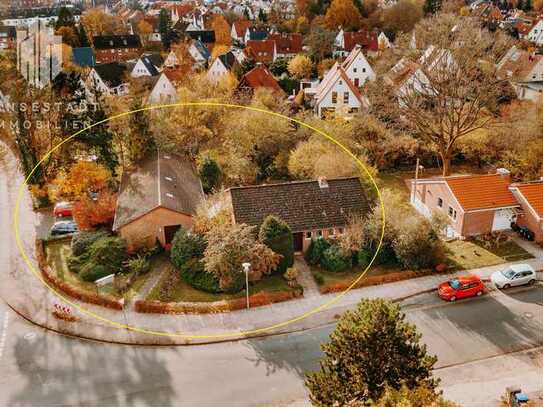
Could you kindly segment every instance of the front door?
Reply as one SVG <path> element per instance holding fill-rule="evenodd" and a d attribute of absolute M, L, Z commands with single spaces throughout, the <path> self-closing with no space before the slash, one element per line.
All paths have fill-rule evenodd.
<path fill-rule="evenodd" d="M 169 248 L 177 231 L 179 230 L 181 226 L 179 225 L 173 225 L 169 226 L 165 226 L 164 228 L 165 240 L 165 245 L 168 249 Z"/>
<path fill-rule="evenodd" d="M 294 251 L 297 252 L 302 252 L 303 250 L 303 234 L 302 232 L 298 232 L 293 234 L 294 247 Z"/>

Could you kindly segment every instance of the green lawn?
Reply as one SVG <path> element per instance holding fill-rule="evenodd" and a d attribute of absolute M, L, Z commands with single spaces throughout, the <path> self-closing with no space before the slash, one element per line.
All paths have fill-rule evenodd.
<path fill-rule="evenodd" d="M 240 298 L 246 296 L 244 291 L 235 294 L 215 293 L 208 293 L 194 288 L 185 282 L 180 278 L 179 273 L 170 263 L 169 266 L 170 270 L 164 274 L 162 278 L 154 288 L 146 299 L 149 300 L 155 300 L 167 302 L 210 302 Z M 250 283 L 249 291 L 251 295 L 260 292 L 264 292 L 293 291 L 294 289 L 289 287 L 285 279 L 279 275 L 265 276 L 261 281 L 254 283 Z M 165 296 L 161 293 L 161 288 L 167 284 L 173 284 L 173 288 L 170 291 L 169 295 Z"/>
<path fill-rule="evenodd" d="M 506 262 L 523 260 L 533 258 L 532 256 L 513 241 L 504 242 L 497 246 L 483 247 L 479 241 L 467 241 L 456 240 L 444 243 L 448 253 L 449 264 L 454 269 L 469 269 L 501 264 Z"/>
<path fill-rule="evenodd" d="M 95 283 L 82 281 L 77 274 L 70 272 L 67 266 L 67 259 L 71 254 L 70 241 L 64 240 L 56 241 L 52 240 L 45 243 L 45 250 L 47 261 L 53 272 L 57 277 L 75 287 L 88 292 L 97 293 Z M 98 293 L 103 294 L 110 295 L 116 298 L 124 298 L 128 299 L 133 297 L 144 284 L 151 273 L 147 273 L 138 277 L 129 289 L 124 295 L 110 285 L 100 288 Z M 130 274 L 126 274 L 124 278 L 130 278 Z"/>

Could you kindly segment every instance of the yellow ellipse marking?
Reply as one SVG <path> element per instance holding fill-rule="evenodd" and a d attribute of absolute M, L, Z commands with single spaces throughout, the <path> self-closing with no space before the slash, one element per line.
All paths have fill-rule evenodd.
<path fill-rule="evenodd" d="M 188 102 L 144 107 L 139 109 L 122 113 L 95 123 L 75 133 L 51 149 L 36 165 L 29 174 L 19 189 L 15 208 L 13 225 L 17 247 L 30 271 L 55 295 L 82 313 L 118 328 L 151 335 L 189 339 L 221 339 L 243 336 L 249 336 L 272 331 L 302 320 L 329 307 L 338 301 L 362 279 L 373 264 L 381 248 L 384 237 L 385 227 L 385 210 L 380 191 L 375 180 L 362 161 L 357 158 L 348 148 L 331 136 L 320 130 L 302 121 L 271 111 L 254 107 L 232 104 L 212 102 Z M 20 206 L 24 191 L 28 185 L 28 181 L 39 166 L 53 153 L 63 145 L 82 133 L 102 124 L 140 112 L 173 107 L 224 107 L 251 111 L 268 114 L 292 122 L 309 129 L 325 138 L 337 146 L 353 159 L 363 171 L 376 191 L 381 209 L 382 223 L 380 239 L 376 250 L 370 262 L 360 275 L 347 289 L 323 304 L 301 315 L 285 321 L 266 327 L 245 331 L 203 335 L 193 335 L 188 333 L 156 331 L 113 321 L 84 308 L 49 285 L 42 277 L 40 271 L 35 268 L 25 251 L 22 243 L 18 227 L 19 223 Z"/>

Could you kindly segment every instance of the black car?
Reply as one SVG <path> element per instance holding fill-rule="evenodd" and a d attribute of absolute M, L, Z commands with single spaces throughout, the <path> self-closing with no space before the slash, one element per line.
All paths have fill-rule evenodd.
<path fill-rule="evenodd" d="M 51 231 L 50 231 L 52 236 L 64 235 L 74 233 L 78 231 L 78 229 L 76 223 L 72 221 L 58 221 L 51 227 Z"/>

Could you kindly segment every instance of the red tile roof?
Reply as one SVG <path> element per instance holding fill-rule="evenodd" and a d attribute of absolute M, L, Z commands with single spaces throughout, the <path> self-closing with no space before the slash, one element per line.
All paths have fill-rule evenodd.
<path fill-rule="evenodd" d="M 281 88 L 269 70 L 262 64 L 258 64 L 257 66 L 243 76 L 240 82 L 239 86 L 240 88 L 247 87 L 254 89 L 261 87 L 269 88 L 279 92 L 283 92 Z"/>
<path fill-rule="evenodd" d="M 277 53 L 284 54 L 297 54 L 302 52 L 303 40 L 302 34 L 296 33 L 290 34 L 270 34 L 267 39 L 275 41 L 277 49 Z"/>
<path fill-rule="evenodd" d="M 275 42 L 272 40 L 249 40 L 245 49 L 247 55 L 256 61 L 256 62 L 269 63 L 273 62 L 275 46 Z"/>
<path fill-rule="evenodd" d="M 543 218 L 543 182 L 535 182 L 528 184 L 521 184 L 516 186 L 519 191 L 534 210 L 538 215 L 538 216 Z"/>
<path fill-rule="evenodd" d="M 233 26 L 235 30 L 238 37 L 242 37 L 244 36 L 247 29 L 253 26 L 252 22 L 251 22 L 247 20 L 238 20 L 233 23 Z"/>
<path fill-rule="evenodd" d="M 378 43 L 378 33 L 373 31 L 361 30 L 357 32 L 344 32 L 344 49 L 350 52 L 357 44 L 361 45 L 364 50 L 374 51 L 378 51 L 379 48 Z"/>
<path fill-rule="evenodd" d="M 498 174 L 492 174 L 490 175 L 480 175 L 447 177 L 444 179 L 461 206 L 466 211 L 481 209 L 488 209 L 512 206 L 518 206 L 518 202 L 509 189 L 510 181 L 504 177 Z"/>

